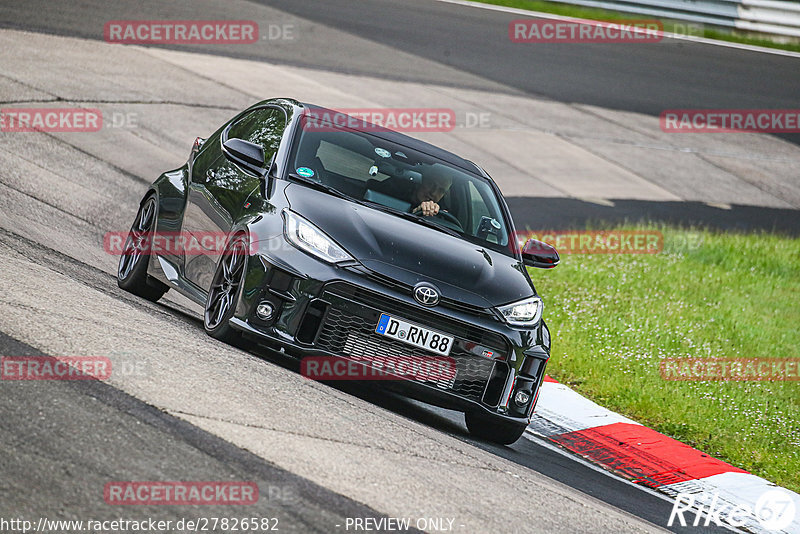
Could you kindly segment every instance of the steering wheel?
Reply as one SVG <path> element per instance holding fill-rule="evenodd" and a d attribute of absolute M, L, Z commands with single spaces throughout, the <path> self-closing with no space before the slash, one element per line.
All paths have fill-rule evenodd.
<path fill-rule="evenodd" d="M 463 227 L 458 219 L 452 214 L 446 211 L 440 209 L 436 216 L 442 219 L 442 222 L 446 222 L 457 227 L 453 228 L 463 233 Z"/>

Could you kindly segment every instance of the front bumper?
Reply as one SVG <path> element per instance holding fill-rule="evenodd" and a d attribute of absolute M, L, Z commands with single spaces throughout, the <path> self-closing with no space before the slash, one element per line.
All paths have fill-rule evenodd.
<path fill-rule="evenodd" d="M 279 346 L 295 357 L 322 356 L 344 358 L 367 367 L 374 366 L 387 358 L 436 358 L 435 354 L 374 333 L 380 313 L 388 313 L 453 336 L 454 342 L 449 357 L 455 362 L 455 375 L 381 381 L 380 386 L 432 404 L 462 411 L 480 410 L 504 419 L 527 424 L 533 412 L 549 355 L 549 333 L 542 322 L 534 329 L 511 328 L 488 310 L 469 309 L 456 303 L 429 308 L 419 305 L 412 297 L 411 290 L 356 265 L 341 267 L 325 264 L 297 250 L 282 248 L 280 255 L 255 255 L 250 257 L 236 312 L 231 325 L 256 340 L 271 346 Z M 269 320 L 262 320 L 255 315 L 255 307 L 262 301 L 269 301 L 276 311 Z M 527 392 L 529 400 L 521 405 L 514 401 L 519 391 Z"/>

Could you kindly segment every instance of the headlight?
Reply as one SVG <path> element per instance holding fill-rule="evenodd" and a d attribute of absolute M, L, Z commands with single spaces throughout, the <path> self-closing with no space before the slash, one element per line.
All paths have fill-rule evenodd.
<path fill-rule="evenodd" d="M 533 297 L 514 303 L 500 307 L 498 309 L 507 323 L 514 326 L 532 326 L 540 321 L 543 309 L 543 301 L 538 297 Z"/>
<path fill-rule="evenodd" d="M 321 230 L 307 220 L 291 211 L 283 209 L 285 223 L 284 232 L 286 239 L 296 247 L 318 258 L 330 263 L 336 263 L 353 260 L 352 256 L 336 243 Z"/>

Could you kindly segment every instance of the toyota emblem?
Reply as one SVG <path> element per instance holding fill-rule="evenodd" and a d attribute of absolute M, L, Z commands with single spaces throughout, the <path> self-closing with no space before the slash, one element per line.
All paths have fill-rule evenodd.
<path fill-rule="evenodd" d="M 427 306 L 435 306 L 439 301 L 439 293 L 432 285 L 425 283 L 421 283 L 416 286 L 414 290 L 414 298 L 421 304 Z"/>

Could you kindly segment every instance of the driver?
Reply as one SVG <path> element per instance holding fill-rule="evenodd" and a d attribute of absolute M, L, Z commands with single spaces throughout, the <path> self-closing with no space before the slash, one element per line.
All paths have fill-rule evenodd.
<path fill-rule="evenodd" d="M 438 214 L 440 210 L 439 202 L 451 187 L 453 179 L 443 171 L 434 167 L 424 175 L 420 184 L 411 192 L 411 202 L 412 206 L 416 206 L 410 213 L 420 213 L 425 216 L 434 216 Z"/>

